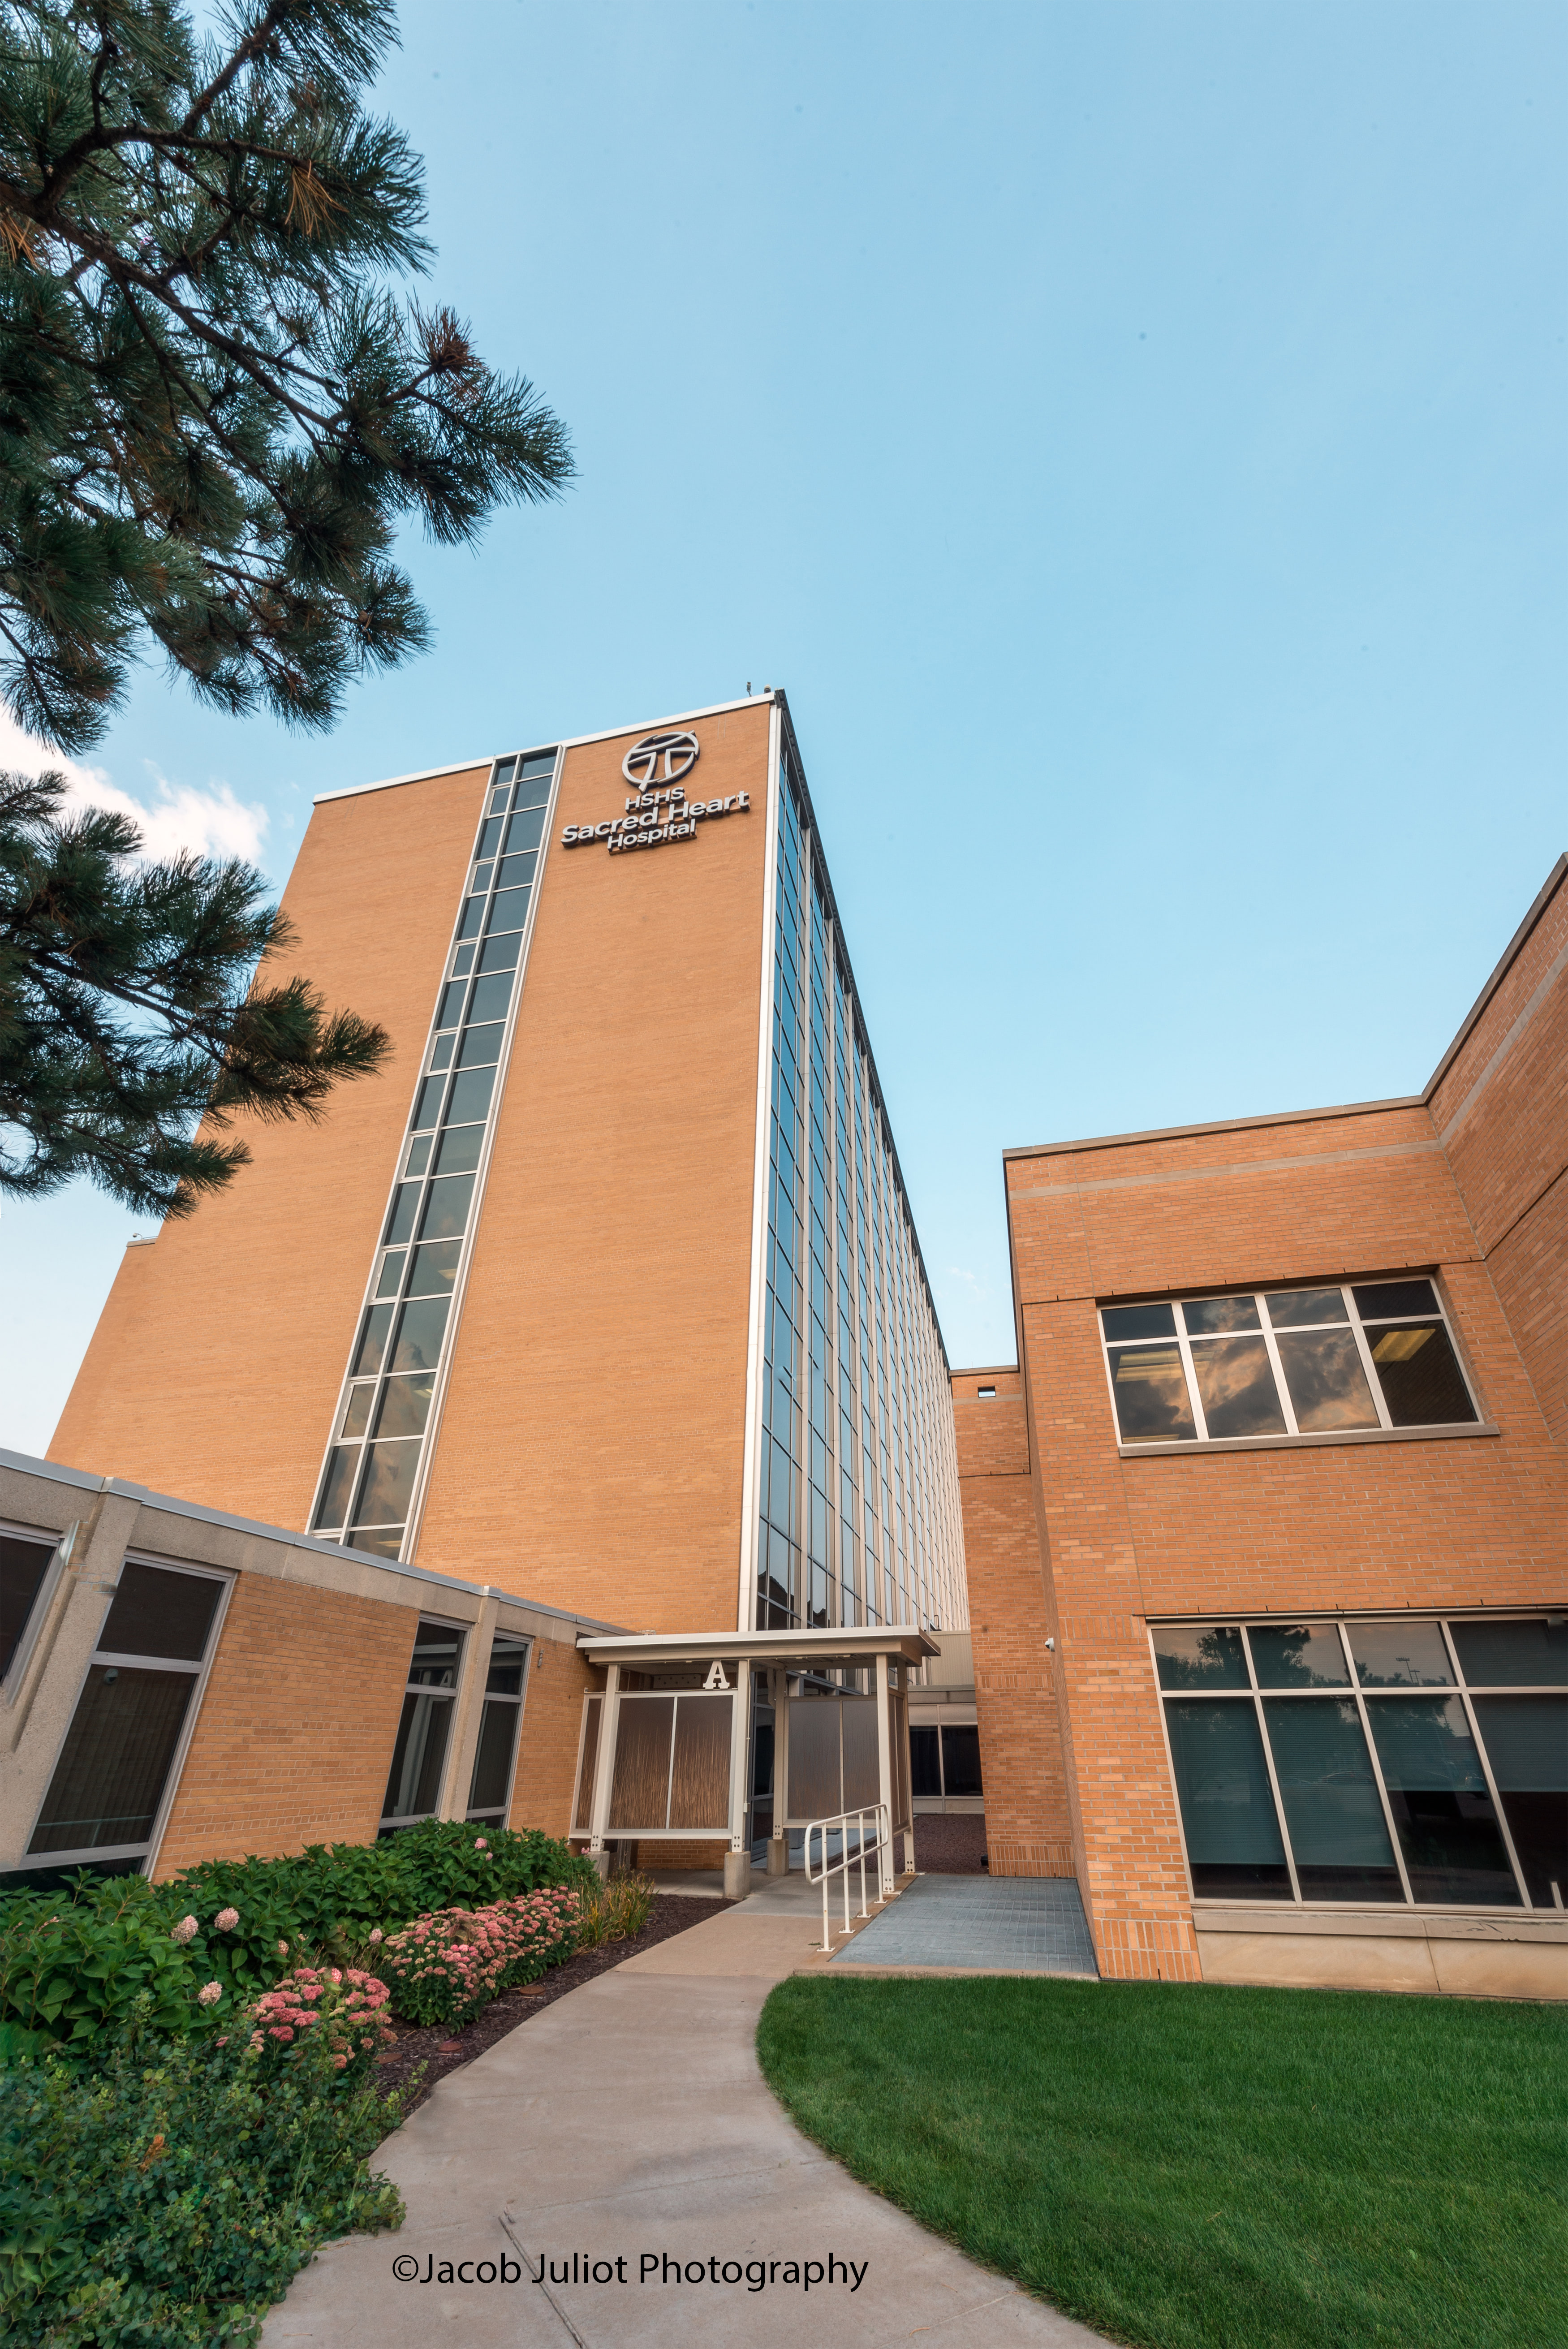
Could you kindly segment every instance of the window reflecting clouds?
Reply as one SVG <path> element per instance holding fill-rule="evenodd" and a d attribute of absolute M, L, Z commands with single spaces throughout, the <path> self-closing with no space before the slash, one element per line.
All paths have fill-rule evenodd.
<path fill-rule="evenodd" d="M 1118 1433 L 1123 1445 L 1264 1440 L 1478 1423 L 1479 1416 L 1432 1282 L 1418 1280 L 1248 1293 L 1100 1308 L 1100 1320 Z"/>
<path fill-rule="evenodd" d="M 1407 1618 L 1150 1627 L 1195 1898 L 1546 1910 L 1560 1917 L 1568 1889 L 1568 1692 L 1550 1684 L 1568 1662 L 1553 1641 L 1563 1627 L 1542 1616 L 1472 1622 Z M 1547 1685 L 1520 1684 L 1532 1670 Z"/>

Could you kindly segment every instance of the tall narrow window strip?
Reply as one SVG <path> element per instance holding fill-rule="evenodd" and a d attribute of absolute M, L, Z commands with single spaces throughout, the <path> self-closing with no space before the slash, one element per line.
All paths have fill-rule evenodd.
<path fill-rule="evenodd" d="M 386 1557 L 402 1556 L 450 1340 L 448 1308 L 471 1237 L 478 1172 L 499 1101 L 500 1063 L 516 1002 L 522 940 L 559 754 L 551 749 L 496 761 L 485 788 L 475 845 L 414 1094 L 409 1123 L 310 1520 L 315 1533 Z M 410 1372 L 426 1373 L 429 1382 L 423 1393 L 392 1385 Z"/>

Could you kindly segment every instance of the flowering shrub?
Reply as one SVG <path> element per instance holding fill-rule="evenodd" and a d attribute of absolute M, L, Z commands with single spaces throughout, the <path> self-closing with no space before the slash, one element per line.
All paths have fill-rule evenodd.
<path fill-rule="evenodd" d="M 0 2066 L 0 2324 L 9 2349 L 236 2349 L 255 2340 L 265 2313 L 323 2241 L 358 2230 L 396 2229 L 403 2213 L 395 2188 L 369 2172 L 368 2158 L 397 2117 L 382 2096 L 335 2070 L 328 2041 L 307 2033 L 295 2062 L 284 2065 L 253 2051 L 246 2033 L 167 2039 L 149 2034 L 150 2001 L 138 2004 L 117 2044 L 98 2043 L 91 2075 L 53 2056 Z"/>
<path fill-rule="evenodd" d="M 568 1957 L 575 1944 L 579 1904 L 577 1893 L 563 1887 L 490 1904 L 477 1909 L 448 1909 L 420 1918 L 383 1941 L 377 1961 L 390 1986 L 398 2014 L 413 2023 L 459 2026 L 472 2019 L 503 1990 L 536 1979 L 550 1965 Z"/>
<path fill-rule="evenodd" d="M 393 2035 L 384 2017 L 390 1995 L 387 1983 L 358 1969 L 297 1968 L 256 2002 L 251 2013 L 253 2049 L 279 2060 L 291 2060 L 283 2052 L 296 2046 L 307 2032 L 328 2046 L 332 2069 L 358 2076 Z"/>

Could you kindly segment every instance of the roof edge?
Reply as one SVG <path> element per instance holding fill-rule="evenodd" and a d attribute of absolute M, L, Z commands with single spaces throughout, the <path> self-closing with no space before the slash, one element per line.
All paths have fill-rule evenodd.
<path fill-rule="evenodd" d="M 1003 1150 L 1003 1162 L 1118 1147 L 1167 1139 L 1175 1139 L 1371 1114 L 1426 1106 L 1426 1093 L 1370 1101 L 1138 1131 Z"/>
<path fill-rule="evenodd" d="M 1456 1058 L 1547 908 L 1568 871 L 1568 852 L 1564 852 L 1558 859 L 1423 1090 L 1422 1102 L 1429 1102 Z"/>

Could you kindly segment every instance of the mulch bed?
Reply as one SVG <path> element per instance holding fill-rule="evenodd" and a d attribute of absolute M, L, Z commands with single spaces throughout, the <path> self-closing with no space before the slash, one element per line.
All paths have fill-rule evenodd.
<path fill-rule="evenodd" d="M 505 1992 L 463 2030 L 454 2033 L 447 2026 L 420 2027 L 394 2023 L 396 2044 L 380 2060 L 377 2085 L 385 2094 L 403 2093 L 405 2117 L 420 2105 L 442 2078 L 466 2064 L 553 2001 L 634 1955 L 705 1920 L 734 1904 L 722 1899 L 662 1894 L 655 1897 L 647 1923 L 637 1935 L 583 1951 L 525 1989 Z M 423 2066 L 424 2076 L 415 2087 L 408 2084 Z"/>
<path fill-rule="evenodd" d="M 985 1849 L 985 1821 L 983 1814 L 919 1813 L 914 1821 L 916 1865 L 920 1870 L 934 1874 L 978 1874 L 986 1872 L 983 1865 Z"/>

